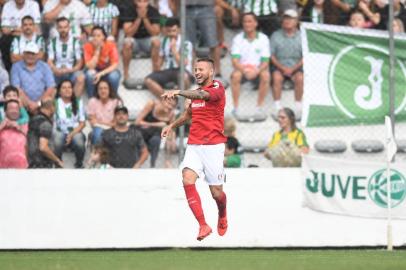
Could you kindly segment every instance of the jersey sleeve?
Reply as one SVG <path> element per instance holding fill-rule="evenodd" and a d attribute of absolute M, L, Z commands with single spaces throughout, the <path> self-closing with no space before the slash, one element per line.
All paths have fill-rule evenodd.
<path fill-rule="evenodd" d="M 307 140 L 305 135 L 301 130 L 298 135 L 297 142 L 296 142 L 298 147 L 307 147 L 309 146 L 307 142 Z"/>
<path fill-rule="evenodd" d="M 213 87 L 205 87 L 201 89 L 211 94 L 210 95 L 210 101 L 217 101 L 222 99 L 225 95 L 225 91 L 223 86 L 217 82 L 215 81 L 212 86 Z"/>
<path fill-rule="evenodd" d="M 269 61 L 270 55 L 270 43 L 268 37 L 264 36 L 262 44 L 261 53 L 261 62 L 265 62 Z"/>
<path fill-rule="evenodd" d="M 241 57 L 241 51 L 238 40 L 239 40 L 237 35 L 233 40 L 232 43 L 231 51 L 231 55 L 233 59 L 240 59 Z"/>

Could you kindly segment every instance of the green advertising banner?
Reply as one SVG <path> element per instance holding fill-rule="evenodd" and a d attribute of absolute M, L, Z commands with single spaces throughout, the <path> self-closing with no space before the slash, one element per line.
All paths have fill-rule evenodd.
<path fill-rule="evenodd" d="M 304 65 L 304 84 L 303 113 L 302 124 L 309 127 L 324 126 L 363 125 L 384 124 L 384 116 L 389 114 L 389 60 L 388 33 L 384 31 L 357 29 L 349 27 L 302 23 L 302 38 Z M 395 112 L 397 121 L 406 121 L 406 49 L 406 36 L 397 36 L 395 40 Z"/>
<path fill-rule="evenodd" d="M 305 155 L 303 158 L 302 169 L 304 201 L 304 205 L 314 210 L 331 213 L 353 216 L 376 218 L 387 218 L 387 213 L 388 201 L 391 197 L 392 217 L 398 219 L 406 219 L 406 163 L 397 163 L 391 164 L 390 177 L 391 193 L 388 197 L 386 163 L 379 163 L 352 161 L 337 159 L 326 158 L 318 156 Z"/>

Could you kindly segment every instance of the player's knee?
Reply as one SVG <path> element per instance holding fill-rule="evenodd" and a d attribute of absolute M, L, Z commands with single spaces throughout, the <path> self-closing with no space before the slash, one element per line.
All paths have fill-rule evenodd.
<path fill-rule="evenodd" d="M 186 185 L 195 184 L 195 183 L 197 179 L 197 174 L 192 170 L 188 168 L 184 168 L 182 171 L 183 184 Z"/>

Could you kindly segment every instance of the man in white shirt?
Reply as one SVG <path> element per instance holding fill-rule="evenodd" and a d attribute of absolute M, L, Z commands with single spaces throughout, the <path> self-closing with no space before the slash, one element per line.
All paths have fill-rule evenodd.
<path fill-rule="evenodd" d="M 12 65 L 10 55 L 10 48 L 14 37 L 21 35 L 21 21 L 23 17 L 28 15 L 32 17 L 36 26 L 35 32 L 39 33 L 39 25 L 41 21 L 40 9 L 38 3 L 32 0 L 10 0 L 5 3 L 2 11 L 1 20 L 1 28 L 2 36 L 0 39 L 0 48 L 4 65 L 6 70 L 10 71 Z"/>
<path fill-rule="evenodd" d="M 269 66 L 270 52 L 269 38 L 262 33 L 256 30 L 258 23 L 256 16 L 253 12 L 242 14 L 242 20 L 243 32 L 239 34 L 233 39 L 231 53 L 232 57 L 233 71 L 231 75 L 231 83 L 233 102 L 234 107 L 233 114 L 238 120 L 242 119 L 241 113 L 239 109 L 239 100 L 241 84 L 245 81 L 259 80 L 259 88 L 257 102 L 257 107 L 254 115 L 254 119 L 259 120 L 263 120 L 267 117 L 263 105 L 269 88 L 270 78 Z"/>
<path fill-rule="evenodd" d="M 155 71 L 146 77 L 144 82 L 147 88 L 159 99 L 164 92 L 164 87 L 169 83 L 173 83 L 178 85 L 180 56 L 181 41 L 181 37 L 179 33 L 180 28 L 178 19 L 168 18 L 165 24 L 165 36 L 160 45 L 159 61 L 159 65 L 164 67 L 161 71 Z M 184 45 L 186 62 L 185 87 L 187 89 L 193 79 L 192 75 L 192 67 L 193 47 L 190 41 L 185 41 Z"/>
<path fill-rule="evenodd" d="M 71 34 L 78 39 L 82 38 L 82 34 L 81 27 L 83 27 L 87 35 L 91 35 L 90 34 L 92 27 L 92 18 L 90 14 L 88 9 L 84 3 L 78 0 L 48 0 L 44 7 L 43 14 L 43 18 L 45 22 L 51 24 L 55 22 L 57 18 L 61 17 L 65 17 L 69 19 L 71 27 Z M 57 31 L 54 26 L 51 30 L 51 37 L 57 36 Z"/>

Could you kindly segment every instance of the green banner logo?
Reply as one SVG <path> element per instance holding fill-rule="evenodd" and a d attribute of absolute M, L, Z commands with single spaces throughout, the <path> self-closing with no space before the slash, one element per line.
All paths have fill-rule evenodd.
<path fill-rule="evenodd" d="M 387 181 L 386 169 L 381 169 L 373 174 L 370 178 L 368 185 L 368 192 L 369 196 L 374 203 L 381 207 L 386 208 L 388 207 Z M 392 209 L 402 203 L 406 196 L 406 179 L 398 170 L 391 169 L 390 174 L 391 193 L 390 196 L 392 205 Z"/>

